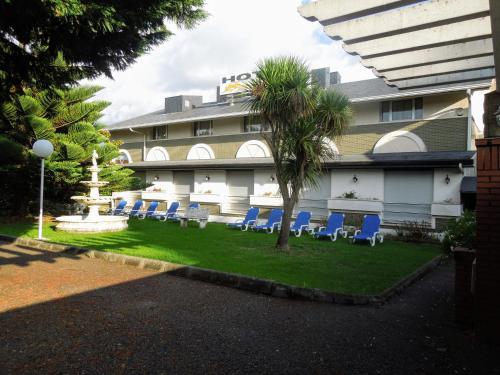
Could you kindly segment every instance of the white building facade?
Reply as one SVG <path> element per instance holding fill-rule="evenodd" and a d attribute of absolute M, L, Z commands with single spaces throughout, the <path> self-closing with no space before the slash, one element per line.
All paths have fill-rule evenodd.
<path fill-rule="evenodd" d="M 386 85 L 382 79 L 377 79 L 340 84 L 340 75 L 323 67 L 312 72 L 319 84 L 326 88 L 337 90 L 350 98 L 355 114 L 354 121 L 346 135 L 340 139 L 325 140 L 338 157 L 324 164 L 325 172 L 320 181 L 319 188 L 303 191 L 296 209 L 312 211 L 313 219 L 324 220 L 331 211 L 343 212 L 352 216 L 368 213 L 381 215 L 384 225 L 389 226 L 406 221 L 425 221 L 435 228 L 443 222 L 460 215 L 463 209 L 461 191 L 463 179 L 474 175 L 475 152 L 471 148 L 472 141 L 478 133 L 470 113 L 470 94 L 472 90 L 488 88 L 489 81 L 477 81 L 443 86 L 438 88 L 403 90 Z M 176 200 L 185 208 L 190 201 L 199 202 L 219 218 L 243 215 L 250 206 L 257 206 L 266 209 L 282 205 L 269 150 L 261 134 L 264 130 L 256 116 L 250 116 L 243 102 L 234 102 L 226 96 L 219 95 L 216 103 L 202 103 L 202 98 L 197 96 L 179 96 L 165 99 L 165 109 L 108 126 L 113 138 L 124 142 L 118 162 L 124 163 L 151 185 L 145 192 L 117 193 L 116 196 L 128 196 L 130 201 L 137 198 L 170 202 Z"/>

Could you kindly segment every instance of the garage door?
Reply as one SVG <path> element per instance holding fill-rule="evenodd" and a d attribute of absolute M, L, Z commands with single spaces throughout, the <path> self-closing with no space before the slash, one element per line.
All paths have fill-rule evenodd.
<path fill-rule="evenodd" d="M 228 196 L 248 197 L 249 195 L 253 195 L 254 187 L 254 174 L 253 170 L 249 171 L 227 171 Z"/>
<path fill-rule="evenodd" d="M 194 191 L 194 171 L 174 171 L 173 173 L 174 193 L 183 195 L 188 194 Z"/>
<path fill-rule="evenodd" d="M 384 183 L 384 221 L 386 222 L 421 221 L 431 222 L 431 206 L 433 199 L 433 170 L 420 170 L 418 171 L 386 171 Z"/>
<path fill-rule="evenodd" d="M 226 178 L 228 190 L 228 195 L 226 198 L 226 202 L 223 207 L 224 213 L 239 214 L 243 214 L 249 209 L 249 196 L 254 194 L 254 170 L 243 170 L 241 171 L 227 171 Z"/>

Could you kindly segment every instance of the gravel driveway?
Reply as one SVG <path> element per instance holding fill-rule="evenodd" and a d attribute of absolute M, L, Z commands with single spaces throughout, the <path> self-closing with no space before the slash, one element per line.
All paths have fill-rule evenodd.
<path fill-rule="evenodd" d="M 0 248 L 0 374 L 166 374 L 273 373 L 396 374 L 500 374 L 499 349 L 475 345 L 472 333 L 458 329 L 452 322 L 452 294 L 453 268 L 447 262 L 383 307 L 342 306 L 278 299 L 88 258 L 25 248 L 4 243 Z"/>

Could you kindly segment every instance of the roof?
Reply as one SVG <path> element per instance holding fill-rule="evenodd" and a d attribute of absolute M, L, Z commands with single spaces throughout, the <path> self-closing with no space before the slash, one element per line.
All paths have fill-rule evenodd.
<path fill-rule="evenodd" d="M 425 88 L 407 90 L 402 90 L 395 86 L 391 86 L 385 83 L 384 79 L 380 78 L 335 84 L 330 87 L 341 92 L 350 98 L 352 102 L 365 102 L 402 97 L 423 96 L 450 92 L 465 91 L 468 89 L 485 89 L 489 88 L 491 84 L 491 80 L 479 80 L 463 83 L 445 84 L 431 88 L 423 89 Z"/>
<path fill-rule="evenodd" d="M 393 98 L 421 96 L 450 92 L 463 91 L 470 89 L 488 88 L 490 84 L 489 80 L 477 81 L 464 84 L 456 84 L 444 85 L 431 89 L 405 90 L 401 90 L 396 87 L 387 85 L 382 78 L 380 78 L 336 84 L 330 87 L 341 92 L 348 96 L 353 103 L 386 100 Z M 228 103 L 213 103 L 195 108 L 188 111 L 172 113 L 166 113 L 163 109 L 119 122 L 107 126 L 108 129 L 113 130 L 147 127 L 158 125 L 164 125 L 230 117 L 236 117 L 246 115 L 250 112 L 246 107 L 244 101 L 239 101 L 231 105 Z"/>
<path fill-rule="evenodd" d="M 232 105 L 226 103 L 222 103 L 194 108 L 188 111 L 171 113 L 165 113 L 164 109 L 160 110 L 136 117 L 112 124 L 106 127 L 111 130 L 134 128 L 158 125 L 181 123 L 209 119 L 241 116 L 249 113 L 242 102 L 236 102 Z"/>
<path fill-rule="evenodd" d="M 473 159 L 475 152 L 470 151 L 462 152 L 430 152 L 370 154 L 356 155 L 341 155 L 336 159 L 325 162 L 325 167 L 329 169 L 356 168 L 406 168 L 411 167 L 413 168 L 446 167 L 473 166 Z M 186 169 L 253 169 L 274 167 L 273 158 L 241 158 L 239 159 L 221 159 L 199 160 L 161 161 L 146 161 L 127 164 L 127 167 L 138 170 L 149 169 L 175 169 L 179 170 Z"/>

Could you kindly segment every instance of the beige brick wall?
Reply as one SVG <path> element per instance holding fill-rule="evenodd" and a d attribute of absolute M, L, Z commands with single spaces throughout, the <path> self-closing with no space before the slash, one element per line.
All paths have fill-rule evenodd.
<path fill-rule="evenodd" d="M 379 139 L 386 134 L 399 130 L 411 131 L 420 137 L 426 145 L 428 151 L 455 151 L 466 150 L 467 118 L 447 118 L 449 119 L 423 120 L 415 122 L 403 122 L 381 123 L 371 125 L 357 126 L 352 126 L 344 137 L 336 142 L 339 149 L 342 154 L 363 154 L 372 152 L 374 146 Z"/>
<path fill-rule="evenodd" d="M 169 154 L 171 160 L 185 160 L 191 147 L 199 143 L 207 144 L 212 148 L 217 159 L 228 159 L 235 158 L 237 152 L 240 146 L 247 141 L 254 139 L 261 139 L 259 134 L 244 134 L 204 137 L 194 137 L 179 139 L 173 139 L 153 141 L 147 141 L 147 148 L 149 151 L 152 147 L 161 146 L 166 148 Z M 127 149 L 130 153 L 134 162 L 141 160 L 142 148 L 142 142 L 133 142 L 131 143 L 124 143 L 121 148 Z"/>
<path fill-rule="evenodd" d="M 428 151 L 458 151 L 466 149 L 467 117 L 456 117 L 431 120 L 423 120 L 415 122 L 397 122 L 358 126 L 351 126 L 347 134 L 340 140 L 335 141 L 342 154 L 363 154 L 372 152 L 374 146 L 381 137 L 393 131 L 402 130 L 410 131 L 421 137 L 427 147 Z M 162 146 L 167 148 L 171 160 L 185 160 L 189 151 L 194 144 L 201 143 L 207 144 L 212 148 L 217 159 L 229 159 L 234 158 L 239 148 L 244 142 L 254 139 L 262 140 L 259 134 L 241 134 L 205 137 L 194 137 L 153 141 L 147 141 L 147 150 L 155 146 Z M 142 142 L 125 143 L 121 147 L 129 151 L 134 161 L 140 161 L 142 153 Z M 113 131 L 113 138 L 117 140 L 121 133 Z"/>

